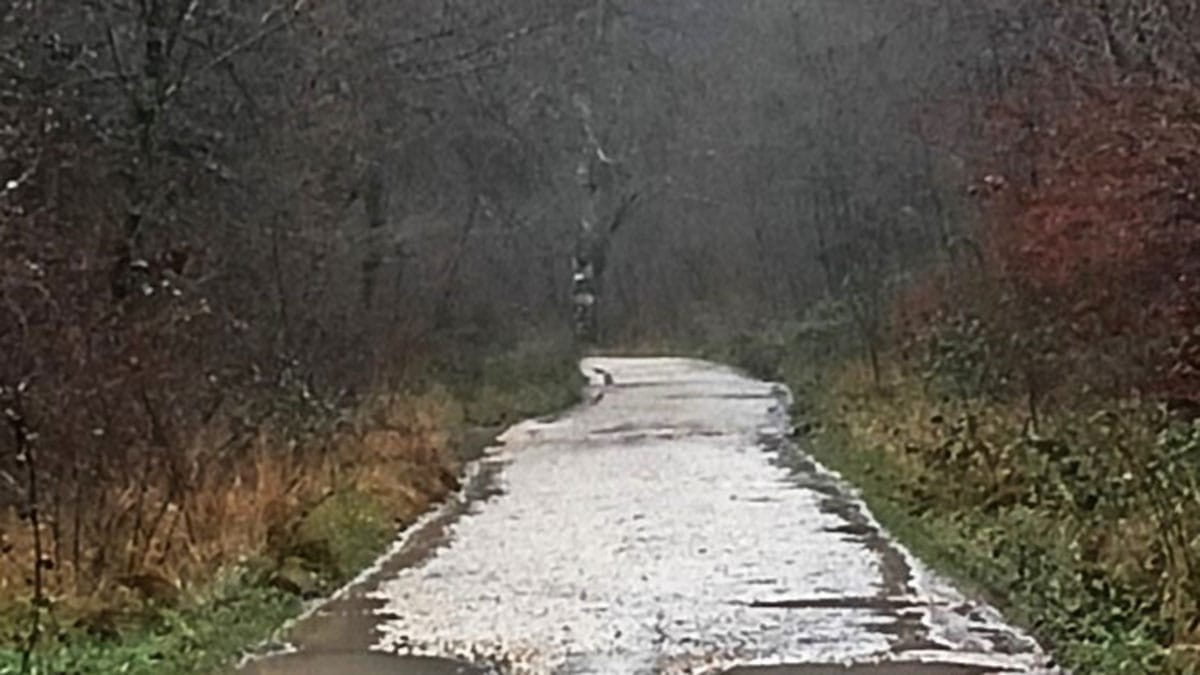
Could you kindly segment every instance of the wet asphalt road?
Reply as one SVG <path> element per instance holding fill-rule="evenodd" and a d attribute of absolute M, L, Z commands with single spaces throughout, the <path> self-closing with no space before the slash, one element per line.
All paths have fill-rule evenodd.
<path fill-rule="evenodd" d="M 936 577 L 881 531 L 851 490 L 796 449 L 788 439 L 788 392 L 781 386 L 755 381 L 723 367 L 687 359 L 597 359 L 582 364 L 594 383 L 585 404 L 551 421 L 529 421 L 511 429 L 471 470 L 462 495 L 414 527 L 376 567 L 289 631 L 290 655 L 252 662 L 241 671 L 247 675 L 380 675 L 386 673 L 475 673 L 552 674 L 728 673 L 732 675 L 806 675 L 828 673 L 963 675 L 999 672 L 1052 672 L 1039 646 L 985 605 L 970 600 Z"/>

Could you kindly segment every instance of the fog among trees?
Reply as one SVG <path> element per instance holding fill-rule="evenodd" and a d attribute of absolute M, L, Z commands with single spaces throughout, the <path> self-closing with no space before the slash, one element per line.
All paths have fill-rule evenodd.
<path fill-rule="evenodd" d="M 0 399 L 7 427 L 0 435 L 0 501 L 6 508 L 6 587 L 15 595 L 104 595 L 117 579 L 188 558 L 173 583 L 184 584 L 236 554 L 200 552 L 204 537 L 186 519 L 203 484 L 250 481 L 252 458 L 282 454 L 300 468 L 336 447 L 327 441 L 370 396 L 480 378 L 491 358 L 513 349 L 632 349 L 736 339 L 791 322 L 840 332 L 838 347 L 812 341 L 813 359 L 849 352 L 866 359 L 877 382 L 946 325 L 981 335 L 968 384 L 1022 400 L 1033 425 L 1064 398 L 1055 385 L 1068 377 L 1090 391 L 1189 406 L 1200 396 L 1200 263 L 1195 252 L 1200 8 L 1191 0 L 660 0 L 238 0 L 3 0 L 0 4 Z"/>
<path fill-rule="evenodd" d="M 85 282 L 62 269 L 109 270 L 109 294 L 122 301 L 139 282 L 137 266 L 147 262 L 150 278 L 168 270 L 194 295 L 208 297 L 217 318 L 206 329 L 246 322 L 240 343 L 324 369 L 331 353 L 368 362 L 385 334 L 387 356 L 450 338 L 490 342 L 568 322 L 572 254 L 596 259 L 603 333 L 612 337 L 689 324 L 707 311 L 774 312 L 801 307 L 842 284 L 856 236 L 874 239 L 894 258 L 927 255 L 963 186 L 934 183 L 942 173 L 964 183 L 961 167 L 922 137 L 918 112 L 985 83 L 992 15 L 966 3 L 747 3 L 732 7 L 676 2 L 632 6 L 603 2 L 513 4 L 485 9 L 465 3 L 152 3 L 16 4 L 6 12 L 7 203 L 14 219 L 38 219 L 70 238 L 72 251 L 49 252 L 40 284 Z M 31 243 L 11 234 L 34 254 L 47 245 L 45 228 Z M 12 278 L 26 292 L 32 279 Z"/>

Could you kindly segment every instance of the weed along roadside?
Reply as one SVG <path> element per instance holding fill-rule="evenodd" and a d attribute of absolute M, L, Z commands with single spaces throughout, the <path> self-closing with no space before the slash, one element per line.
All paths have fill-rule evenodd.
<path fill-rule="evenodd" d="M 1200 424 L 1153 403 L 1089 397 L 1062 400 L 1061 407 L 1040 411 L 1036 430 L 1030 427 L 1028 402 L 1024 398 L 962 393 L 961 381 L 976 382 L 977 373 L 955 371 L 979 365 L 971 358 L 928 360 L 888 352 L 878 380 L 856 340 L 841 333 L 827 317 L 811 322 L 800 322 L 732 340 L 704 351 L 762 376 L 785 381 L 795 391 L 796 440 L 806 452 L 856 485 L 880 522 L 921 558 L 995 605 L 1045 643 L 1064 666 L 1077 673 L 1193 673 L 1196 601 L 1191 553 L 1198 531 L 1193 463 L 1200 443 Z M 935 338 L 943 356 L 954 336 L 943 333 Z"/>
<path fill-rule="evenodd" d="M 167 675 L 222 672 L 250 647 L 269 644 L 272 634 L 311 603 L 345 583 L 384 552 L 397 533 L 458 487 L 461 469 L 505 426 L 515 420 L 564 409 L 577 400 L 581 382 L 575 354 L 567 350 L 533 349 L 489 358 L 475 373 L 445 369 L 413 380 L 401 391 L 367 398 L 345 413 L 340 423 L 299 442 L 283 433 L 259 435 L 250 464 L 233 467 L 233 480 L 201 481 L 185 497 L 190 506 L 167 505 L 168 519 L 181 508 L 179 527 L 160 527 L 146 546 L 151 553 L 139 573 L 114 575 L 86 593 L 50 579 L 39 608 L 10 590 L 6 603 L 0 672 Z M 20 587 L 10 575 L 8 588 Z"/>

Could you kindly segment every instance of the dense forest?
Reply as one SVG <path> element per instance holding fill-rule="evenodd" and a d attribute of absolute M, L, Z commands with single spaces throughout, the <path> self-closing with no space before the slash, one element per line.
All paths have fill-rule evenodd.
<path fill-rule="evenodd" d="M 272 571 L 305 557 L 304 519 L 354 486 L 380 497 L 401 523 L 455 485 L 455 451 L 468 427 L 492 427 L 566 402 L 571 358 L 585 348 L 700 350 L 795 384 L 808 413 L 859 446 L 881 449 L 907 510 L 957 522 L 968 544 L 1014 566 L 973 572 L 1016 598 L 1047 593 L 1026 620 L 1076 662 L 1107 673 L 1194 669 L 1200 592 L 1198 465 L 1200 398 L 1200 4 L 1193 0 L 659 0 L 373 0 L 0 0 L 0 557 L 3 639 L 23 665 L 76 632 L 113 640 L 155 607 L 191 603 L 224 572 L 258 555 Z M 1107 639 L 1146 647 L 1116 664 L 1094 653 Z"/>

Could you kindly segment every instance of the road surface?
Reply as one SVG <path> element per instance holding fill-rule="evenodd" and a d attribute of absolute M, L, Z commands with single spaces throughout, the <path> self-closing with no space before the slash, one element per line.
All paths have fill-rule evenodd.
<path fill-rule="evenodd" d="M 525 422 L 504 433 L 499 444 L 472 467 L 464 493 L 410 531 L 381 563 L 293 628 L 289 655 L 248 664 L 244 674 L 376 675 L 384 673 L 641 674 L 724 673 L 743 675 L 808 675 L 816 673 L 967 675 L 1002 672 L 1049 673 L 1048 660 L 1033 640 L 1005 623 L 994 610 L 959 593 L 924 567 L 881 530 L 851 489 L 805 456 L 789 442 L 788 391 L 720 366 L 695 360 L 594 358 L 582 363 L 593 382 L 585 403 L 555 419 Z"/>

